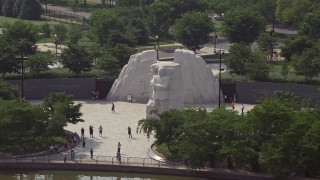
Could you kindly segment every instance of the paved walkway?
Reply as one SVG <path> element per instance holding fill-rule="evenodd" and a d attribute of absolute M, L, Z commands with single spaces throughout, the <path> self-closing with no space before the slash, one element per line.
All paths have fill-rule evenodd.
<path fill-rule="evenodd" d="M 131 157 L 148 158 L 147 152 L 154 141 L 154 138 L 147 139 L 145 135 L 136 133 L 137 124 L 139 120 L 145 118 L 146 112 L 146 104 L 131 103 L 123 102 L 114 102 L 116 114 L 111 112 L 111 103 L 104 100 L 86 100 L 82 101 L 74 101 L 77 103 L 82 103 L 83 105 L 81 109 L 85 122 L 81 122 L 75 125 L 69 124 L 65 129 L 72 132 L 76 132 L 80 135 L 81 128 L 84 127 L 85 131 L 85 139 L 86 144 L 84 149 L 81 142 L 75 150 L 76 154 L 90 155 L 90 148 L 93 148 L 94 155 L 107 156 L 116 156 L 118 142 L 121 142 L 121 153 L 122 157 Z M 94 138 L 89 138 L 89 127 L 91 124 L 94 128 Z M 131 126 L 133 138 L 129 138 L 127 132 L 128 126 Z M 103 133 L 102 137 L 99 137 L 98 129 L 100 125 L 103 127 Z M 254 105 L 249 105 L 245 104 L 245 111 L 252 109 Z M 211 108 L 218 105 L 202 105 L 201 107 Z M 241 104 L 235 104 L 236 110 L 240 111 L 241 107 Z M 227 108 L 230 109 L 230 104 L 227 104 Z"/>

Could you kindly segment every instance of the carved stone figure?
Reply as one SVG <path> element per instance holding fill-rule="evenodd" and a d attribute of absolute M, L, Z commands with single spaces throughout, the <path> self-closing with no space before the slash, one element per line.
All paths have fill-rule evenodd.
<path fill-rule="evenodd" d="M 161 61 L 150 66 L 151 67 L 153 74 L 152 78 L 150 82 L 151 90 L 152 91 L 150 95 L 149 101 L 147 105 L 147 118 L 152 118 L 150 117 L 156 118 L 156 114 L 150 114 L 151 110 L 156 110 L 159 114 L 170 109 L 179 109 L 183 107 L 183 89 L 181 79 L 181 72 L 180 65 L 176 63 L 172 62 L 161 62 Z"/>

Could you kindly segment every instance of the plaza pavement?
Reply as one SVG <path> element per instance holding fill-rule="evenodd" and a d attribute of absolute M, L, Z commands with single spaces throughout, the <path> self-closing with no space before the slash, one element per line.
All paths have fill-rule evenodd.
<path fill-rule="evenodd" d="M 151 136 L 149 140 L 143 133 L 137 134 L 136 132 L 137 124 L 140 119 L 145 118 L 146 112 L 146 104 L 123 102 L 114 102 L 116 114 L 111 112 L 111 102 L 104 100 L 87 100 L 79 101 L 79 100 L 74 103 L 82 103 L 81 111 L 83 114 L 82 118 L 86 121 L 75 124 L 69 124 L 65 129 L 72 132 L 76 132 L 80 135 L 82 126 L 85 130 L 85 138 L 86 143 L 85 148 L 82 148 L 82 142 L 74 149 L 77 154 L 90 155 L 90 148 L 93 148 L 93 155 L 98 156 L 116 156 L 118 142 L 121 142 L 121 157 L 130 157 L 149 158 L 147 153 L 155 139 Z M 89 138 L 89 127 L 91 124 L 94 128 L 94 138 Z M 129 138 L 127 131 L 128 126 L 131 126 L 133 138 Z M 252 109 L 255 105 L 244 104 L 245 108 L 245 111 Z M 99 137 L 98 128 L 101 124 L 103 131 L 102 137 Z M 241 104 L 236 104 L 234 108 L 241 113 Z M 205 107 L 209 109 L 216 105 L 202 105 L 201 107 Z M 230 104 L 226 104 L 227 109 L 231 109 Z"/>

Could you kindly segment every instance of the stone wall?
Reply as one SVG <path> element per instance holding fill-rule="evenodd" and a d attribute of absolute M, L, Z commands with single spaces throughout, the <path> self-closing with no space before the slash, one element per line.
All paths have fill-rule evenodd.
<path fill-rule="evenodd" d="M 50 93 L 55 92 L 65 92 L 71 94 L 73 94 L 75 99 L 90 99 L 91 97 L 91 91 L 95 89 L 96 83 L 96 78 L 92 77 L 90 78 L 70 78 L 48 79 L 25 79 L 24 82 L 24 93 L 26 98 L 29 99 L 41 99 L 45 97 Z M 21 80 L 8 80 L 7 82 L 11 84 L 16 85 L 21 91 Z"/>
<path fill-rule="evenodd" d="M 272 94 L 274 91 L 278 90 L 285 91 L 289 91 L 303 98 L 310 98 L 312 102 L 313 105 L 319 103 L 320 103 L 320 86 L 318 85 L 295 84 L 282 83 L 262 82 L 237 82 L 236 84 L 236 88 L 237 102 L 246 103 L 257 103 L 258 100 L 263 96 Z"/>

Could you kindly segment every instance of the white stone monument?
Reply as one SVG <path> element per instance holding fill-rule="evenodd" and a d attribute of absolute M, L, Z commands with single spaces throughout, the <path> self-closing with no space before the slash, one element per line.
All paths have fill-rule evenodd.
<path fill-rule="evenodd" d="M 150 80 L 151 92 L 150 97 L 147 106 L 146 110 L 147 118 L 157 117 L 155 113 L 152 114 L 151 111 L 156 110 L 156 112 L 160 114 L 170 109 L 181 109 L 184 105 L 184 97 L 183 88 L 182 75 L 180 65 L 174 62 L 165 61 L 161 61 L 150 66 L 151 67 L 153 74 L 151 81 Z"/>
<path fill-rule="evenodd" d="M 186 50 L 176 50 L 174 56 L 174 62 L 180 65 L 179 68 L 181 72 L 181 76 L 171 76 L 170 80 L 175 79 L 172 81 L 182 83 L 183 92 L 181 91 L 179 95 L 182 95 L 184 104 L 189 105 L 195 105 L 212 104 L 212 106 L 218 103 L 219 89 L 219 83 L 217 79 L 215 79 L 211 70 L 200 56 L 195 55 L 192 51 Z M 151 94 L 152 90 L 150 83 L 153 77 L 153 73 L 151 70 L 151 66 L 157 63 L 155 50 L 151 50 L 133 55 L 126 66 L 122 70 L 118 78 L 113 85 L 107 97 L 107 100 L 114 101 L 126 101 L 129 94 L 133 102 L 147 103 Z"/>

